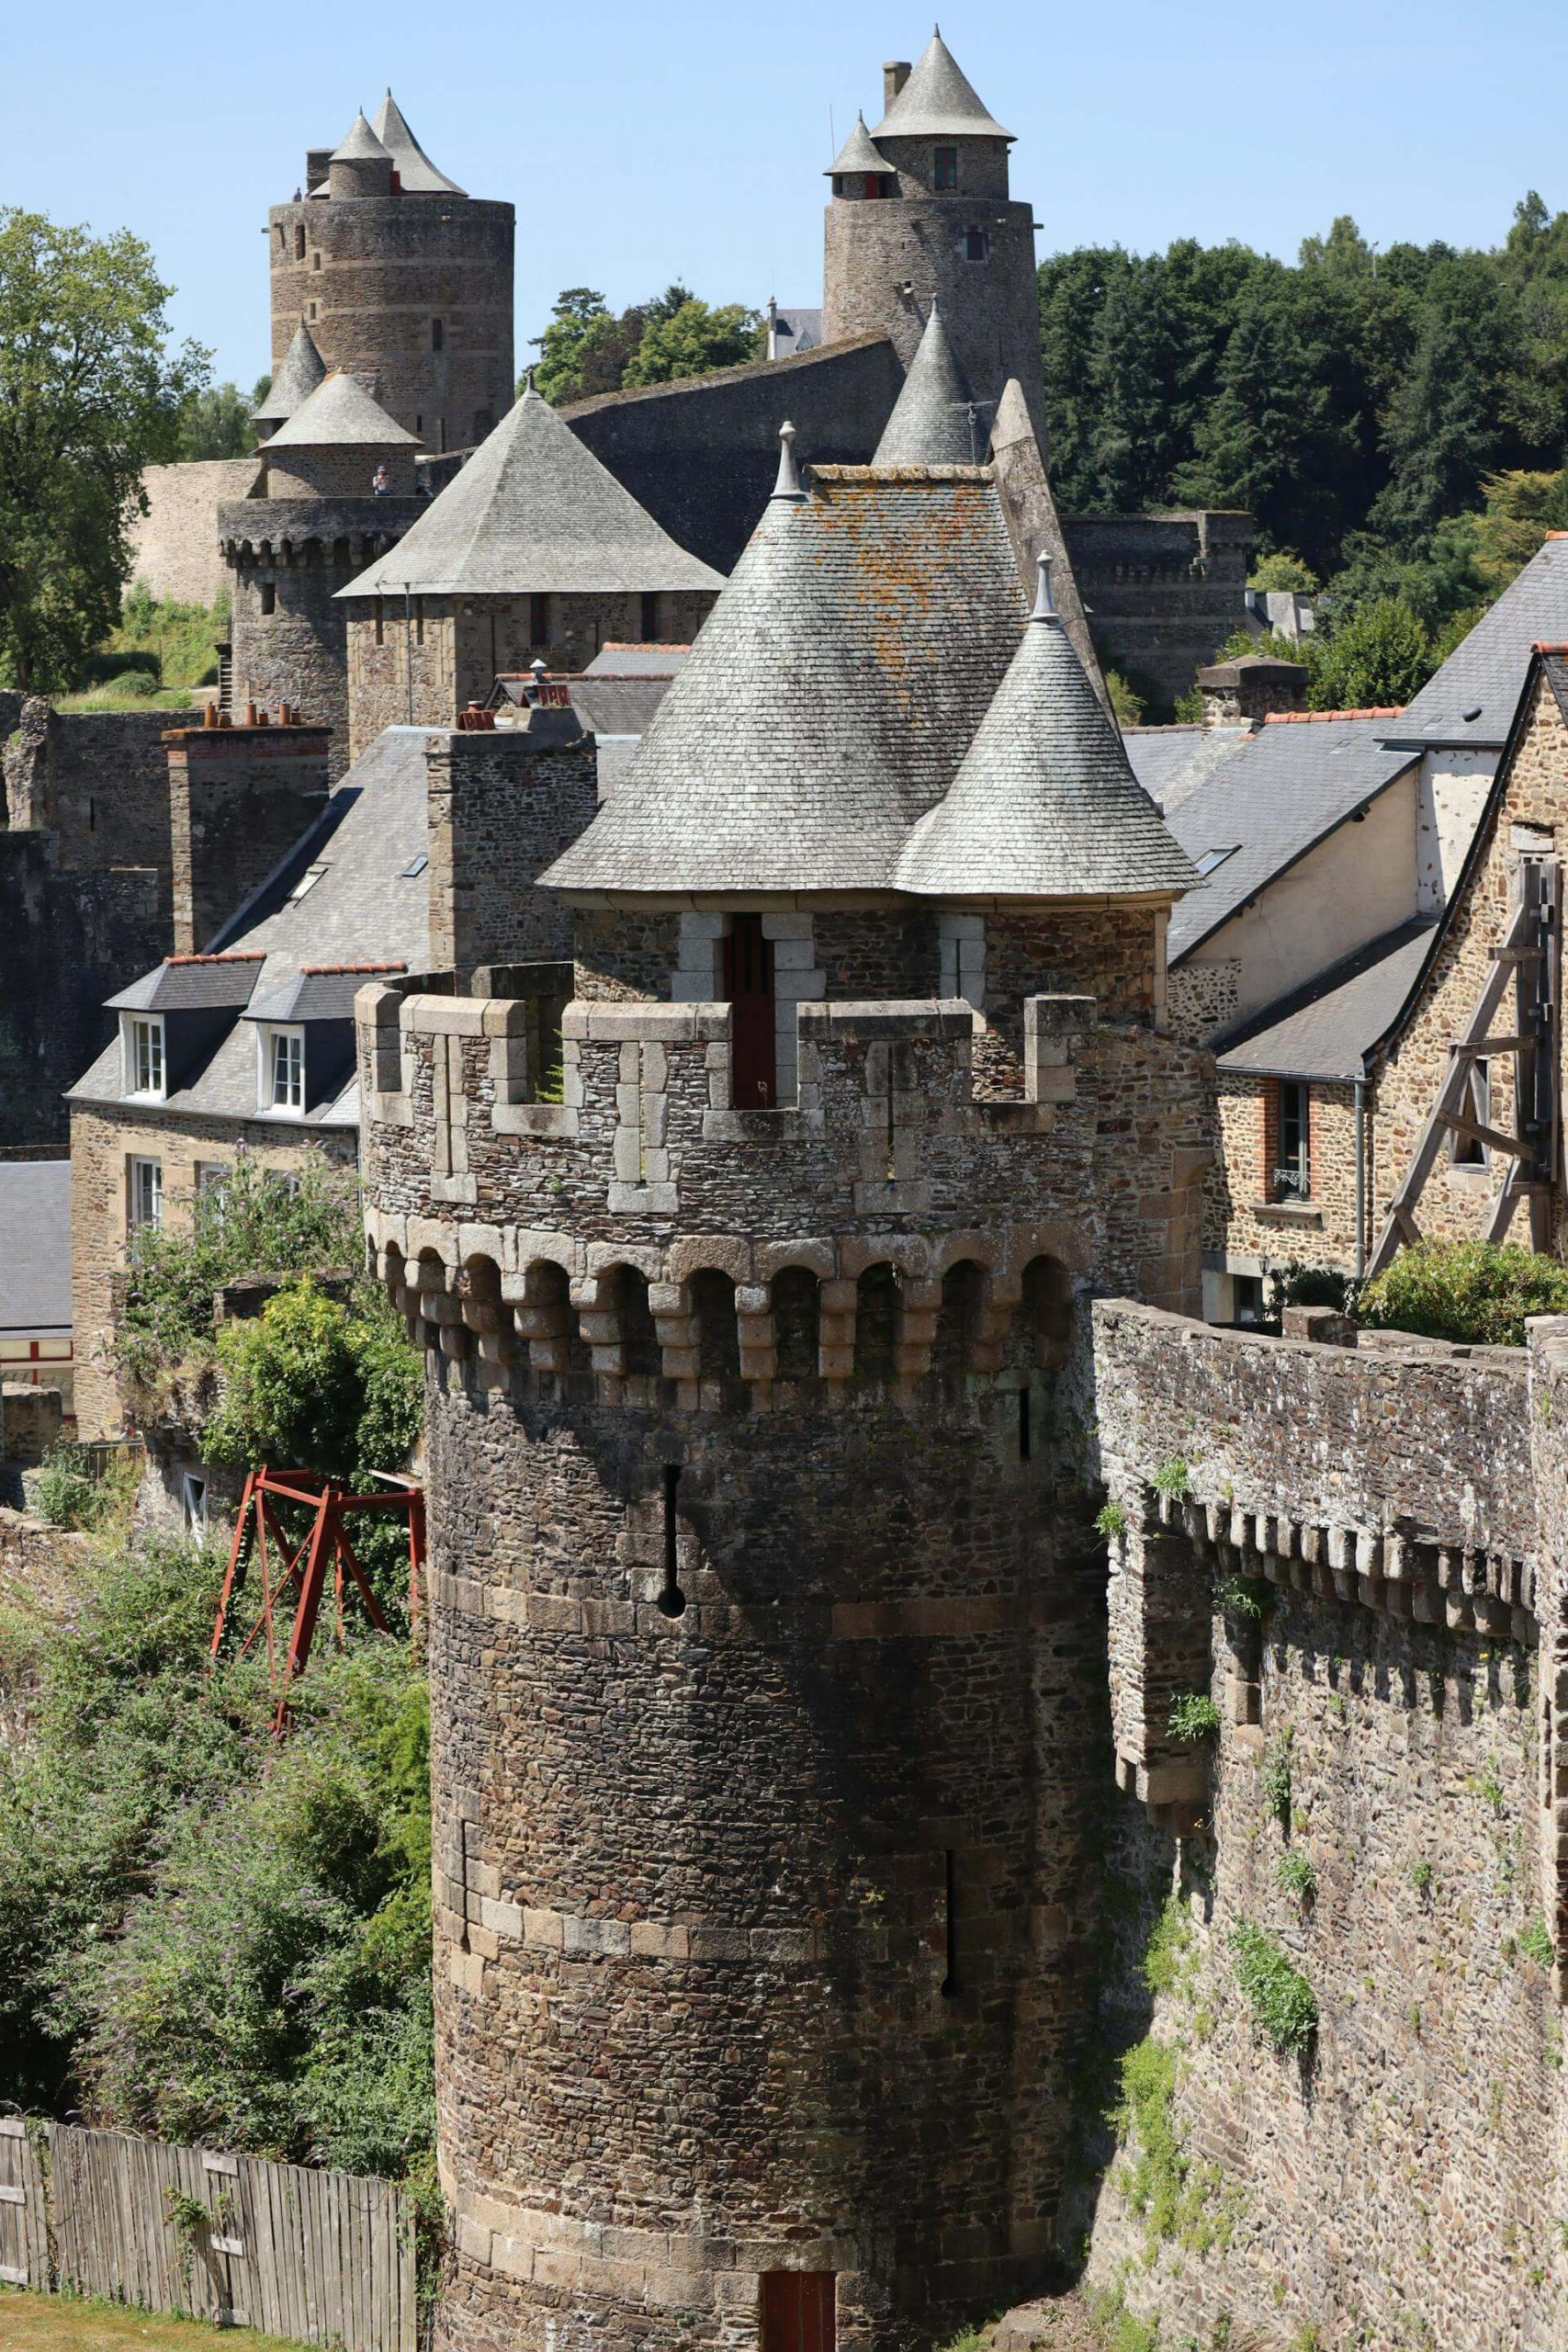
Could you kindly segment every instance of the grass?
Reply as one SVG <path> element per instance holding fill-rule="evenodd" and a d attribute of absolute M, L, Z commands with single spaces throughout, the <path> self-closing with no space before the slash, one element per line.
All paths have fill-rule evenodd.
<path fill-rule="evenodd" d="M 133 710 L 179 713 L 199 709 L 206 701 L 216 697 L 216 687 L 209 691 L 188 687 L 156 689 L 150 693 L 129 689 L 123 680 L 116 680 L 83 692 L 51 696 L 56 709 L 67 713 L 96 713 Z"/>
<path fill-rule="evenodd" d="M 136 2347 L 138 2352 L 202 2352 L 203 2346 L 240 2343 L 247 2352 L 296 2352 L 292 2342 L 243 2330 L 221 2329 L 203 2322 L 145 2312 L 94 2300 L 39 2295 L 0 2287 L 0 2352 L 121 2352 L 121 2347 Z"/>

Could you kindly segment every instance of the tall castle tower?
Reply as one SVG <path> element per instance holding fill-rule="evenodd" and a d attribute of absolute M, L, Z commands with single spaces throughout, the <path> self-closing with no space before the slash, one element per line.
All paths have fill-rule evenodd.
<path fill-rule="evenodd" d="M 1043 593 L 1031 620 L 991 469 L 919 462 L 906 414 L 898 466 L 795 470 L 787 442 L 776 495 L 615 793 L 543 881 L 575 908 L 575 962 L 456 977 L 459 995 L 375 987 L 358 998 L 367 1227 L 380 1270 L 427 1351 L 440 2167 L 456 2218 L 457 2271 L 441 2322 L 448 2352 L 907 2352 L 1037 2281 L 1054 2245 L 1066 2151 L 1067 2071 L 1079 2029 L 1095 1786 L 1103 1782 L 1104 1573 L 1076 1485 L 1088 1285 L 1195 1301 L 1205 1138 L 1201 1057 L 1159 1031 L 1165 915 L 1190 880 Z"/>
<path fill-rule="evenodd" d="M 426 157 L 389 91 L 373 127 L 360 115 L 337 150 L 309 152 L 304 180 L 293 201 L 271 208 L 268 218 L 274 370 L 279 370 L 302 320 L 329 368 L 359 375 L 395 420 L 433 452 L 468 447 L 486 438 L 513 398 L 513 207 L 470 198 Z"/>
<path fill-rule="evenodd" d="M 885 115 L 873 132 L 861 118 L 830 170 L 831 193 L 826 214 L 823 334 L 826 344 L 869 334 L 889 336 L 907 368 L 913 358 L 933 301 L 939 304 L 959 368 L 980 409 L 981 445 L 1007 379 L 1019 380 L 1038 435 L 1044 425 L 1032 207 L 1010 198 L 1008 150 L 1013 137 L 988 112 L 937 31 L 914 67 L 901 62 L 885 65 Z"/>

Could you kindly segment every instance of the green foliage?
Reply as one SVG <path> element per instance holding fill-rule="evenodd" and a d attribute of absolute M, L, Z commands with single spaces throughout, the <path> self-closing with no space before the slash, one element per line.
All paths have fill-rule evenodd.
<path fill-rule="evenodd" d="M 248 396 L 231 382 L 204 386 L 189 393 L 179 412 L 178 459 L 182 461 L 222 459 L 248 456 L 256 447 L 254 415 L 270 389 L 271 378 L 265 375 Z"/>
<path fill-rule="evenodd" d="M 149 249 L 126 231 L 98 240 L 84 228 L 61 228 L 40 214 L 0 208 L 0 664 L 13 684 L 34 690 L 68 687 L 86 655 L 114 626 L 132 561 L 126 524 L 137 506 L 144 466 L 175 454 L 180 408 L 207 378 L 207 355 L 189 343 L 173 358 L 164 349 L 168 288 L 158 278 Z"/>
<path fill-rule="evenodd" d="M 1276 1866 L 1276 1882 L 1281 1889 L 1304 1904 L 1310 1901 L 1315 1893 L 1315 1872 L 1310 1859 L 1297 1849 L 1287 1850 Z"/>
<path fill-rule="evenodd" d="M 1142 1971 L 1148 1990 L 1156 1995 L 1173 1990 L 1181 1976 L 1183 1962 L 1192 1941 L 1192 1925 L 1182 1904 L 1174 1895 L 1166 1903 L 1153 1929 L 1143 1959 Z"/>
<path fill-rule="evenodd" d="M 1257 2026 L 1280 2052 L 1303 2056 L 1310 2050 L 1318 2028 L 1318 2007 L 1311 1986 L 1275 1939 L 1254 1923 L 1244 1919 L 1232 1928 L 1228 1937 L 1237 1983 Z"/>
<path fill-rule="evenodd" d="M 1196 1744 L 1216 1736 L 1221 1727 L 1220 1710 L 1209 1693 L 1191 1692 L 1179 1695 L 1172 1701 L 1168 1712 L 1168 1733 L 1175 1740 Z"/>
<path fill-rule="evenodd" d="M 1259 1624 L 1265 1622 L 1272 1611 L 1275 1597 L 1272 1589 L 1265 1578 L 1257 1577 L 1224 1576 L 1216 1582 L 1215 1598 L 1220 1610 L 1228 1618 L 1248 1621 Z"/>
<path fill-rule="evenodd" d="M 1308 1265 L 1292 1260 L 1283 1266 L 1271 1270 L 1269 1280 L 1269 1313 L 1277 1320 L 1284 1306 L 1327 1306 L 1341 1313 L 1354 1313 L 1359 1288 L 1356 1277 L 1333 1269 Z"/>
<path fill-rule="evenodd" d="M 131 1242 L 123 1304 L 117 1322 L 116 1343 L 121 1368 L 135 1385 L 150 1385 L 196 1354 L 211 1357 L 213 1294 L 226 1283 L 251 1273 L 289 1273 L 356 1268 L 363 1250 L 356 1190 L 351 1180 L 313 1161 L 302 1168 L 294 1190 L 241 1153 L 223 1186 L 205 1189 L 191 1201 L 189 1224 L 141 1227 Z"/>
<path fill-rule="evenodd" d="M 90 1475 L 86 1448 L 62 1439 L 50 1449 L 30 1488 L 30 1501 L 38 1515 L 54 1526 L 73 1532 L 96 1527 L 103 1502 L 101 1484 Z"/>
<path fill-rule="evenodd" d="M 761 356 L 763 334 L 759 314 L 735 304 L 712 308 L 677 282 L 656 297 L 614 315 L 597 290 L 583 287 L 564 289 L 558 297 L 554 315 L 536 343 L 541 355 L 532 372 L 536 390 L 556 404 L 621 389 L 687 377 Z"/>
<path fill-rule="evenodd" d="M 1094 1523 L 1098 1532 L 1108 1539 L 1118 1539 L 1125 1533 L 1127 1525 L 1126 1512 L 1121 1503 L 1113 1499 L 1107 1501 L 1098 1513 Z"/>
<path fill-rule="evenodd" d="M 1424 685 L 1437 666 L 1430 636 L 1420 616 L 1403 597 L 1384 594 L 1355 606 L 1330 630 L 1313 633 L 1309 703 L 1313 708 L 1337 710 L 1373 707 L 1404 707 Z"/>
<path fill-rule="evenodd" d="M 1153 1474 L 1151 1483 L 1157 1493 L 1176 1498 L 1188 1495 L 1190 1487 L 1190 1465 L 1184 1457 L 1176 1457 L 1158 1465 Z"/>
<path fill-rule="evenodd" d="M 1280 1822 L 1282 1828 L 1288 1828 L 1291 1821 L 1292 1786 L 1292 1759 L 1293 1732 L 1287 1726 L 1267 1742 L 1261 1770 L 1261 1786 L 1267 1810 Z"/>
<path fill-rule="evenodd" d="M 197 1548 L 149 1544 L 105 1554 L 92 1566 L 76 1626 L 46 1634 L 30 1749 L 0 1753 L 0 1927 L 8 1958 L 0 1986 L 0 2098 L 59 2111 L 78 2105 L 117 2127 L 357 2169 L 397 2171 L 431 2136 L 426 1695 L 400 1645 L 372 1635 L 341 1655 L 322 1654 L 298 1687 L 295 1733 L 281 1749 L 272 1739 L 265 1665 L 208 1667 L 207 1645 L 222 1561 Z"/>
<path fill-rule="evenodd" d="M 1430 1861 L 1425 1859 L 1418 1859 L 1410 1868 L 1409 1875 L 1412 1885 L 1419 1894 L 1426 1895 L 1433 1885 L 1434 1872 Z"/>
<path fill-rule="evenodd" d="M 1118 724 L 1122 727 L 1135 727 L 1142 721 L 1146 706 L 1145 698 L 1137 694 L 1122 673 L 1113 667 L 1108 667 L 1103 673 L 1112 712 Z"/>
<path fill-rule="evenodd" d="M 1254 565 L 1247 584 L 1256 591 L 1290 592 L 1304 594 L 1315 594 L 1321 583 L 1309 566 L 1292 549 L 1280 549 L 1259 557 Z"/>
<path fill-rule="evenodd" d="M 211 607 L 154 599 L 142 582 L 136 582 L 125 598 L 120 621 L 107 640 L 107 656 L 151 662 L 164 685 L 189 687 L 217 684 L 216 647 L 230 634 L 230 607 L 226 597 Z"/>
<path fill-rule="evenodd" d="M 688 378 L 762 356 L 762 326 L 758 312 L 735 303 L 713 308 L 695 297 L 688 297 L 666 318 L 650 320 L 623 375 L 623 385 L 634 387 Z"/>
<path fill-rule="evenodd" d="M 240 1469 L 262 1463 L 311 1469 L 359 1482 L 377 1470 L 396 1470 L 406 1458 L 422 1425 L 423 1375 L 419 1359 L 389 1312 L 363 1316 L 324 1295 L 309 1277 L 270 1299 L 260 1317 L 230 1324 L 219 1334 L 218 1355 L 222 1379 L 220 1396 L 203 1434 L 207 1458 Z"/>
<path fill-rule="evenodd" d="M 1552 1966 L 1555 1955 L 1551 1939 L 1543 1917 L 1537 1915 L 1531 1918 L 1518 1938 L 1518 1951 L 1528 1959 L 1541 1968 L 1549 1969 Z"/>
<path fill-rule="evenodd" d="M 1358 1311 L 1364 1321 L 1451 1341 L 1476 1344 L 1523 1345 L 1526 1317 L 1568 1310 L 1568 1268 L 1554 1259 L 1513 1243 L 1422 1241 L 1405 1248 L 1361 1290 Z"/>

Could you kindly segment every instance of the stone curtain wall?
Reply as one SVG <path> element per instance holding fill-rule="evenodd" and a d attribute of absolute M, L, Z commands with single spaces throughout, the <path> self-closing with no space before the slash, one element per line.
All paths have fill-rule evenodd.
<path fill-rule="evenodd" d="M 133 552 L 133 577 L 155 597 L 211 607 L 229 588 L 217 519 L 220 505 L 246 496 L 256 480 L 260 462 L 254 457 L 148 467 L 141 480 L 149 511 L 130 518 L 129 535 Z"/>
<path fill-rule="evenodd" d="M 84 1072 L 112 1034 L 112 1017 L 104 1011 L 104 1001 L 166 952 L 169 939 L 165 868 L 81 873 L 62 870 L 49 833 L 0 833 L 0 1145 L 63 1145 L 68 1131 L 63 1090 Z"/>
<path fill-rule="evenodd" d="M 1125 1838 L 1120 1860 L 1150 1906 L 1168 1903 L 1160 1989 L 1153 2004 L 1134 1963 L 1105 2013 L 1173 2053 L 1170 2118 L 1187 2179 L 1179 2209 L 1135 2211 L 1136 2138 L 1111 2165 L 1094 2220 L 1090 2280 L 1204 2339 L 1222 2313 L 1273 2340 L 1428 2345 L 1451 2352 L 1548 2352 L 1565 2263 L 1560 2231 L 1561 2020 L 1550 1968 L 1535 1956 L 1542 1912 L 1559 1934 L 1554 1838 L 1542 1840 L 1537 1649 L 1560 1607 L 1562 1481 L 1538 1333 L 1533 1376 L 1518 1351 L 1349 1350 L 1219 1332 L 1116 1301 L 1096 1308 L 1096 1385 L 1104 1475 L 1129 1523 L 1111 1549 L 1112 1699 L 1121 1778 L 1156 1807 L 1154 1831 Z M 1309 2064 L 1280 2054 L 1255 2030 L 1236 1978 L 1230 1933 L 1247 1920 L 1273 1935 L 1311 1984 L 1321 2020 Z M 1171 1741 L 1164 1711 L 1180 1689 L 1211 1691 L 1222 1721 L 1213 1747 Z M 1160 1503 L 1151 1481 L 1179 1458 L 1189 1464 L 1189 1494 Z M 1262 1624 L 1236 1607 L 1236 1589 L 1264 1597 Z"/>
<path fill-rule="evenodd" d="M 241 1121 L 175 1112 L 158 1114 L 139 1103 L 123 1110 L 73 1107 L 70 1122 L 72 1266 L 76 1409 L 83 1439 L 117 1435 L 125 1428 L 126 1415 L 114 1367 L 112 1323 L 114 1279 L 123 1266 L 128 1236 L 129 1160 L 136 1156 L 162 1162 L 164 1223 L 176 1229 L 188 1224 L 201 1165 L 230 1165 L 242 1148 L 254 1167 L 288 1173 L 314 1159 L 352 1168 L 357 1153 L 354 1131 L 322 1131 L 308 1136 L 265 1120 Z"/>
<path fill-rule="evenodd" d="M 1138 691 L 1152 696 L 1158 711 L 1192 685 L 1196 672 L 1245 621 L 1245 589 L 1254 537 L 1253 517 L 1241 512 L 1205 511 L 1157 515 L 1064 517 L 1068 553 L 1104 659 L 1122 670 Z"/>
<path fill-rule="evenodd" d="M 143 866 L 158 873 L 163 912 L 169 914 L 172 868 L 171 811 L 165 731 L 199 718 L 200 712 L 61 713 L 43 697 L 29 697 L 22 704 L 16 728 L 5 749 L 7 824 L 12 832 L 46 829 L 57 836 L 52 854 L 62 871 L 101 873 Z"/>
<path fill-rule="evenodd" d="M 1491 950 L 1503 937 L 1512 911 L 1512 888 L 1523 853 L 1513 838 L 1514 827 L 1525 825 L 1554 841 L 1559 858 L 1568 844 L 1568 730 L 1548 681 L 1540 675 L 1500 803 L 1478 844 L 1479 857 L 1467 889 L 1458 901 L 1412 1018 L 1377 1071 L 1373 1238 L 1381 1229 L 1390 1198 L 1411 1164 L 1420 1133 L 1448 1069 L 1450 1045 L 1462 1035 L 1493 968 Z M 1423 1233 L 1461 1240 L 1481 1234 L 1505 1172 L 1495 1155 L 1491 1168 L 1479 1172 L 1451 1166 L 1444 1148 L 1414 1213 Z M 1512 1125 L 1514 1060 L 1494 1057 L 1489 1073 L 1492 1125 L 1506 1131 Z M 1567 1238 L 1561 1185 L 1554 1195 L 1552 1250 L 1562 1255 Z M 1492 1025 L 1495 1034 L 1512 1033 L 1515 1000 L 1510 988 Z M 1529 1241 L 1529 1213 L 1517 1211 L 1509 1239 Z"/>
<path fill-rule="evenodd" d="M 433 734 L 428 740 L 430 954 L 437 967 L 455 967 L 465 983 L 479 965 L 570 957 L 571 912 L 558 898 L 536 888 L 536 877 L 582 832 L 597 810 L 596 758 L 592 735 L 566 742 L 536 742 L 525 729 Z M 536 713 L 538 721 L 570 720 L 570 713 Z"/>

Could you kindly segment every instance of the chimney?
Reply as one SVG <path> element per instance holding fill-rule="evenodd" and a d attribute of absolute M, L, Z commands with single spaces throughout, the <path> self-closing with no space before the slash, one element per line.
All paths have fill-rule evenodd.
<path fill-rule="evenodd" d="M 332 149 L 322 149 L 307 151 L 305 172 L 304 192 L 307 198 L 327 179 Z"/>
<path fill-rule="evenodd" d="M 891 61 L 884 62 L 884 113 L 888 112 L 908 81 L 911 71 L 911 63 L 907 61 Z"/>
<path fill-rule="evenodd" d="M 1244 726 L 1258 729 L 1269 713 L 1291 713 L 1303 710 L 1309 674 L 1304 665 L 1254 654 L 1200 669 L 1196 676 L 1202 695 L 1202 724 L 1205 728 Z"/>

